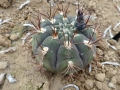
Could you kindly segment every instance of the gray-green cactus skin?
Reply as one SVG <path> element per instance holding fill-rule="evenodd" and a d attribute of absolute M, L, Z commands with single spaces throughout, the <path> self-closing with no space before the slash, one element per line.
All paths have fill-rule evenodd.
<path fill-rule="evenodd" d="M 77 18 L 72 16 L 67 15 L 65 16 L 62 14 L 57 14 L 51 19 L 46 19 L 41 21 L 40 24 L 40 30 L 42 30 L 38 33 L 35 33 L 32 37 L 32 51 L 35 58 L 38 63 L 42 63 L 43 67 L 47 70 L 53 73 L 62 73 L 66 74 L 73 73 L 80 70 L 84 69 L 87 65 L 89 65 L 96 55 L 96 46 L 92 43 L 96 41 L 96 34 L 93 30 L 93 28 L 87 27 L 86 23 L 84 21 L 83 13 L 79 10 L 78 9 Z"/>

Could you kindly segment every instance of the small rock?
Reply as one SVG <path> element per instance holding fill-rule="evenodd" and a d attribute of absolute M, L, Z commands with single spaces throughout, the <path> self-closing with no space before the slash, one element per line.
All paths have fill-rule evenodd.
<path fill-rule="evenodd" d="M 109 84 L 108 82 L 108 87 L 115 89 L 116 88 L 114 84 L 110 82 Z"/>
<path fill-rule="evenodd" d="M 115 78 L 117 78 L 117 84 L 119 84 L 120 86 L 120 75 L 119 75 Z"/>
<path fill-rule="evenodd" d="M 1 46 L 5 46 L 6 47 L 11 46 L 11 42 L 7 37 L 0 35 L 0 44 Z"/>
<path fill-rule="evenodd" d="M 117 50 L 117 52 L 119 55 L 120 57 L 120 44 L 117 44 L 117 48 L 116 46 Z"/>
<path fill-rule="evenodd" d="M 116 75 L 117 71 L 115 69 L 111 68 L 110 67 L 106 73 L 106 74 L 108 77 L 112 77 L 112 76 Z"/>
<path fill-rule="evenodd" d="M 99 44 L 99 48 L 104 51 L 108 50 L 109 46 L 105 39 L 103 39 L 98 42 Z"/>
<path fill-rule="evenodd" d="M 90 72 L 90 76 L 91 76 L 95 75 L 95 71 L 91 71 L 93 72 Z"/>
<path fill-rule="evenodd" d="M 112 39 L 111 39 L 107 41 L 109 42 L 108 43 L 112 44 L 110 45 L 114 45 L 118 42 L 116 40 Z"/>
<path fill-rule="evenodd" d="M 102 73 L 105 73 L 106 71 L 103 67 L 102 69 Z"/>
<path fill-rule="evenodd" d="M 0 35 L 0 44 L 1 46 L 5 46 L 6 47 L 11 46 L 11 42 L 7 37 Z"/>
<path fill-rule="evenodd" d="M 105 77 L 105 73 L 97 73 L 99 74 L 95 74 L 95 78 L 99 81 L 104 81 Z"/>
<path fill-rule="evenodd" d="M 7 80 L 11 83 L 16 83 L 18 81 L 16 79 L 11 76 L 11 74 L 7 74 L 6 76 Z"/>
<path fill-rule="evenodd" d="M 118 50 L 117 51 L 120 57 L 120 49 Z"/>
<path fill-rule="evenodd" d="M 10 38 L 13 42 L 14 41 L 19 39 L 19 36 L 18 35 L 14 33 L 15 34 L 11 34 Z"/>
<path fill-rule="evenodd" d="M 47 80 L 43 86 L 43 90 L 49 90 L 49 82 Z"/>
<path fill-rule="evenodd" d="M 81 83 L 85 82 L 85 78 L 83 77 L 81 77 L 80 80 L 80 82 L 83 82 Z"/>
<path fill-rule="evenodd" d="M 10 36 L 10 34 L 5 34 L 5 35 L 8 39 Z"/>
<path fill-rule="evenodd" d="M 10 53 L 15 52 L 16 51 L 16 47 L 9 47 L 9 48 L 5 50 L 1 50 L 0 53 L 0 54 L 4 54 L 9 52 Z"/>
<path fill-rule="evenodd" d="M 43 0 L 34 0 L 38 3 L 42 3 Z"/>
<path fill-rule="evenodd" d="M 89 79 L 85 81 L 85 88 L 89 90 L 93 88 L 94 81 Z"/>
<path fill-rule="evenodd" d="M 110 56 L 109 58 L 108 54 L 105 54 L 103 59 L 105 60 L 103 61 L 109 61 Z"/>
<path fill-rule="evenodd" d="M 97 49 L 97 53 L 101 56 L 104 54 L 102 50 L 98 48 Z"/>
<path fill-rule="evenodd" d="M 95 84 L 98 89 L 102 89 L 102 83 L 98 81 L 96 81 Z"/>
<path fill-rule="evenodd" d="M 0 74 L 0 85 L 2 85 L 4 81 L 5 77 L 5 73 L 1 73 L 3 74 Z"/>
<path fill-rule="evenodd" d="M 0 63 L 0 70 L 1 70 L 5 69 L 8 65 L 8 63 L 3 61 L 1 62 Z"/>
<path fill-rule="evenodd" d="M 4 8 L 8 8 L 11 4 L 13 0 L 0 0 L 0 6 Z"/>
<path fill-rule="evenodd" d="M 88 8 L 90 10 L 95 10 L 96 8 L 96 4 L 95 0 L 91 0 L 89 3 Z"/>
<path fill-rule="evenodd" d="M 108 87 L 107 82 L 103 82 L 102 85 L 102 89 L 100 90 L 112 90 Z"/>
<path fill-rule="evenodd" d="M 115 76 L 111 78 L 111 83 L 112 83 L 116 84 L 117 82 L 116 77 Z"/>

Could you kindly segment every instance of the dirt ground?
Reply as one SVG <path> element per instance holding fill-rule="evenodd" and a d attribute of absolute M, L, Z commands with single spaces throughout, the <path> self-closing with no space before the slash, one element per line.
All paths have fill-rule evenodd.
<path fill-rule="evenodd" d="M 96 69 L 94 68 L 91 73 L 84 72 L 80 73 L 79 78 L 79 80 L 75 78 L 73 82 L 69 82 L 66 78 L 64 78 L 60 75 L 53 75 L 47 72 L 43 73 L 38 72 L 39 66 L 31 62 L 33 62 L 32 56 L 31 56 L 29 52 L 24 50 L 25 48 L 21 45 L 22 40 L 21 39 L 14 41 L 13 39 L 11 47 L 12 46 L 14 46 L 18 49 L 16 51 L 12 53 L 0 54 L 0 60 L 3 61 L 8 62 L 8 65 L 6 69 L 2 70 L 0 70 L 0 73 L 8 73 L 12 75 L 17 81 L 17 83 L 12 84 L 7 81 L 6 78 L 0 89 L 1 90 L 61 90 L 62 87 L 68 84 L 72 83 L 77 85 L 80 89 L 81 90 L 120 90 L 120 66 L 106 65 L 103 67 L 99 67 Z M 11 18 L 10 22 L 6 24 L 1 25 L 0 28 L 0 34 L 5 36 L 9 35 L 15 26 L 23 25 L 25 23 L 29 22 L 30 18 L 31 20 L 31 16 L 35 15 L 37 10 L 44 12 L 43 10 L 48 10 L 49 8 L 49 4 L 43 0 L 43 2 L 40 2 L 40 0 L 31 0 L 31 2 L 20 10 L 18 10 L 19 6 L 24 2 L 27 0 L 13 0 L 13 2 L 11 6 L 7 8 L 3 8 L 2 4 L 0 10 L 0 18 L 4 19 Z M 98 18 L 95 20 L 91 20 L 92 24 L 97 23 L 101 23 L 101 29 L 102 33 L 108 26 L 112 25 L 112 28 L 119 22 L 120 22 L 120 12 L 115 6 L 115 0 L 80 0 L 80 6 L 84 5 L 88 6 L 87 10 L 91 10 L 95 13 L 92 13 Z M 120 39 L 119 41 L 114 43 L 117 49 L 118 50 L 115 50 L 111 48 L 110 47 L 105 45 L 105 43 L 101 41 L 103 46 L 103 49 L 97 49 L 102 53 L 102 57 L 97 61 L 100 62 L 108 61 L 115 62 L 120 62 Z M 104 81 L 102 81 L 96 80 L 95 75 L 99 73 L 104 73 L 105 77 Z M 71 3 L 69 10 L 71 10 L 70 14 L 72 15 L 76 15 L 75 10 L 77 6 L 72 4 Z M 113 35 L 117 34 L 120 30 L 120 26 L 115 29 L 117 30 L 112 29 Z M 76 0 L 65 0 L 68 1 L 63 3 L 67 5 L 67 2 L 75 3 L 73 2 Z M 113 83 L 115 87 L 109 87 L 109 82 Z M 112 82 L 111 79 L 115 77 L 116 82 Z M 116 1 L 119 7 L 120 5 L 120 0 Z M 86 83 L 88 79 L 93 85 Z M 95 82 L 99 82 L 102 86 L 100 87 Z M 68 90 L 76 90 L 72 88 L 70 89 L 65 89 Z M 117 72 L 111 74 L 112 71 Z M 6 48 L 2 46 L 1 46 L 0 48 Z M 106 50 L 105 46 L 108 48 Z M 25 34 L 21 36 L 23 37 Z M 88 85 L 89 87 L 85 86 Z M 0 3 L 1 4 L 1 0 Z"/>

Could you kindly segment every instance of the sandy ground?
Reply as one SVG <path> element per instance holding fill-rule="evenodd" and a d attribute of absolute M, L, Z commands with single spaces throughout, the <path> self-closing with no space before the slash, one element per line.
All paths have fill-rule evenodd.
<path fill-rule="evenodd" d="M 0 54 L 0 60 L 8 62 L 8 66 L 5 70 L 0 70 L 0 73 L 9 73 L 13 76 L 14 76 L 17 81 L 18 82 L 13 84 L 9 83 L 5 78 L 5 81 L 3 85 L 2 85 L 0 89 L 3 90 L 59 90 L 65 85 L 71 83 L 73 83 L 79 86 L 80 90 L 87 90 L 85 85 L 86 85 L 85 81 L 89 79 L 90 81 L 91 79 L 93 83 L 94 81 L 93 87 L 88 90 L 119 90 L 120 88 L 120 84 L 117 78 L 119 78 L 120 80 L 120 71 L 118 66 L 114 66 L 110 65 L 105 66 L 104 69 L 100 68 L 96 69 L 98 70 L 93 70 L 90 74 L 86 72 L 83 72 L 78 76 L 80 80 L 76 79 L 72 82 L 67 81 L 67 79 L 62 77 L 61 75 L 53 75 L 47 72 L 41 74 L 38 70 L 39 66 L 31 62 L 35 61 L 31 57 L 30 51 L 24 51 L 24 47 L 22 47 L 21 43 L 21 39 L 20 39 L 16 41 L 12 41 L 12 46 L 14 46 L 18 49 L 15 52 L 11 53 L 4 54 Z M 0 18 L 5 19 L 10 18 L 11 16 L 11 21 L 7 24 L 0 26 L 0 34 L 3 35 L 9 34 L 13 29 L 15 26 L 24 24 L 30 20 L 32 15 L 36 14 L 35 10 L 36 11 L 39 10 L 43 12 L 43 9 L 48 11 L 49 7 L 48 8 L 49 4 L 45 2 L 39 2 L 39 0 L 31 0 L 31 2 L 20 10 L 18 10 L 19 6 L 26 0 L 14 0 L 12 4 L 13 5 L 6 9 L 0 7 Z M 119 21 L 120 23 L 120 13 L 114 5 L 113 0 L 90 0 L 92 1 L 86 0 L 80 0 L 80 4 L 81 6 L 85 4 L 87 7 L 88 5 L 88 10 L 92 9 L 97 17 L 97 19 L 90 22 L 95 23 L 101 23 L 101 31 L 104 31 L 108 26 L 112 25 L 113 28 Z M 119 62 L 120 58 L 120 56 L 117 51 L 114 50 L 109 47 L 107 50 L 102 50 L 103 55 L 98 62 L 106 61 L 110 61 Z M 100 89 L 96 86 L 95 82 L 97 81 L 95 78 L 95 74 L 97 74 L 98 73 L 105 73 L 106 76 L 104 81 L 99 83 L 102 83 L 102 88 Z M 116 79 L 116 83 L 114 83 L 114 84 L 116 88 L 110 88 L 108 87 L 108 83 L 114 76 Z M 70 5 L 70 10 L 71 10 L 70 14 L 75 16 L 75 12 L 76 6 L 74 5 Z M 111 68 L 117 72 L 111 76 L 108 74 L 109 68 Z M 113 35 L 114 35 L 120 31 L 120 27 L 117 27 L 116 30 L 112 30 Z M 120 44 L 120 42 L 115 42 L 115 44 L 118 48 Z M 120 5 L 120 1 L 118 1 L 117 3 L 119 7 Z M 70 89 L 65 89 L 68 90 L 75 90 L 72 88 Z M 106 43 L 102 42 L 103 46 Z M 69 0 L 72 2 L 75 0 Z"/>

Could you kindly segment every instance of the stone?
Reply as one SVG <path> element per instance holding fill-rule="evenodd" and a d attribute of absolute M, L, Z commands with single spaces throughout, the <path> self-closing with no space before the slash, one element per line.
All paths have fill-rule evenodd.
<path fill-rule="evenodd" d="M 108 87 L 115 89 L 116 88 L 114 84 L 110 82 L 108 83 Z"/>
<path fill-rule="evenodd" d="M 117 52 L 120 57 L 120 44 L 117 44 L 117 48 L 116 46 L 117 50 Z"/>
<path fill-rule="evenodd" d="M 11 4 L 13 0 L 0 0 L 0 6 L 4 8 L 8 8 Z"/>
<path fill-rule="evenodd" d="M 43 0 L 34 0 L 38 3 L 42 3 Z"/>
<path fill-rule="evenodd" d="M 2 35 L 0 35 L 0 45 L 3 46 L 7 47 L 11 46 L 11 41 L 6 37 Z"/>
<path fill-rule="evenodd" d="M 114 63 L 117 59 L 117 56 L 115 51 L 109 50 L 107 52 L 106 50 L 104 57 L 104 61 L 114 61 Z"/>
<path fill-rule="evenodd" d="M 102 85 L 102 89 L 100 90 L 112 90 L 108 87 L 107 82 L 103 82 Z"/>
<path fill-rule="evenodd" d="M 102 83 L 98 81 L 96 81 L 95 84 L 98 89 L 102 89 Z"/>
<path fill-rule="evenodd" d="M 104 55 L 103 51 L 101 49 L 97 48 L 96 50 L 99 55 L 102 56 Z"/>
<path fill-rule="evenodd" d="M 106 75 L 109 77 L 113 77 L 112 76 L 116 75 L 117 72 L 118 71 L 112 68 L 109 68 L 107 72 L 106 71 Z"/>
<path fill-rule="evenodd" d="M 95 81 L 89 79 L 85 81 L 85 88 L 89 90 L 93 88 L 94 82 Z"/>
<path fill-rule="evenodd" d="M 95 75 L 95 71 L 91 71 L 90 73 L 90 77 L 91 76 Z"/>
<path fill-rule="evenodd" d="M 50 90 L 49 88 L 49 84 L 50 85 L 48 81 L 46 81 L 43 86 L 43 90 Z"/>
<path fill-rule="evenodd" d="M 100 82 L 104 81 L 105 77 L 105 73 L 97 73 L 96 75 L 95 73 L 95 77 L 98 81 L 102 81 Z"/>
<path fill-rule="evenodd" d="M 120 57 L 120 49 L 118 50 L 117 51 Z"/>
<path fill-rule="evenodd" d="M 116 77 L 115 76 L 111 78 L 111 82 L 115 84 L 117 83 Z"/>
<path fill-rule="evenodd" d="M 112 44 L 110 45 L 114 45 L 118 42 L 116 40 L 112 39 L 111 39 L 107 41 L 109 42 L 108 43 Z"/>
<path fill-rule="evenodd" d="M 10 39 L 10 40 L 14 41 L 19 39 L 19 36 L 18 35 L 14 33 L 15 34 L 11 34 Z"/>
<path fill-rule="evenodd" d="M 120 75 L 119 75 L 115 78 L 117 78 L 117 84 L 119 84 L 120 86 Z"/>
<path fill-rule="evenodd" d="M 84 77 L 80 77 L 80 82 L 83 82 L 81 83 L 85 82 L 85 78 Z"/>
<path fill-rule="evenodd" d="M 95 0 L 91 0 L 89 3 L 88 8 L 90 10 L 95 10 L 96 8 L 96 4 Z"/>
<path fill-rule="evenodd" d="M 10 34 L 5 34 L 5 35 L 8 39 L 10 36 Z"/>
<path fill-rule="evenodd" d="M 104 39 L 103 39 L 98 42 L 99 44 L 99 48 L 104 51 L 108 50 L 109 48 L 109 46 L 106 40 Z"/>
<path fill-rule="evenodd" d="M 5 73 L 1 73 L 3 74 L 0 74 L 0 85 L 2 85 L 4 81 L 5 77 Z"/>
<path fill-rule="evenodd" d="M 6 69 L 6 68 L 8 65 L 8 63 L 4 61 L 1 61 L 0 64 L 0 70 Z"/>
<path fill-rule="evenodd" d="M 106 71 L 103 67 L 102 69 L 102 73 L 105 73 Z"/>
<path fill-rule="evenodd" d="M 105 54 L 103 59 L 105 60 L 103 61 L 109 61 L 109 56 L 106 54 Z"/>

